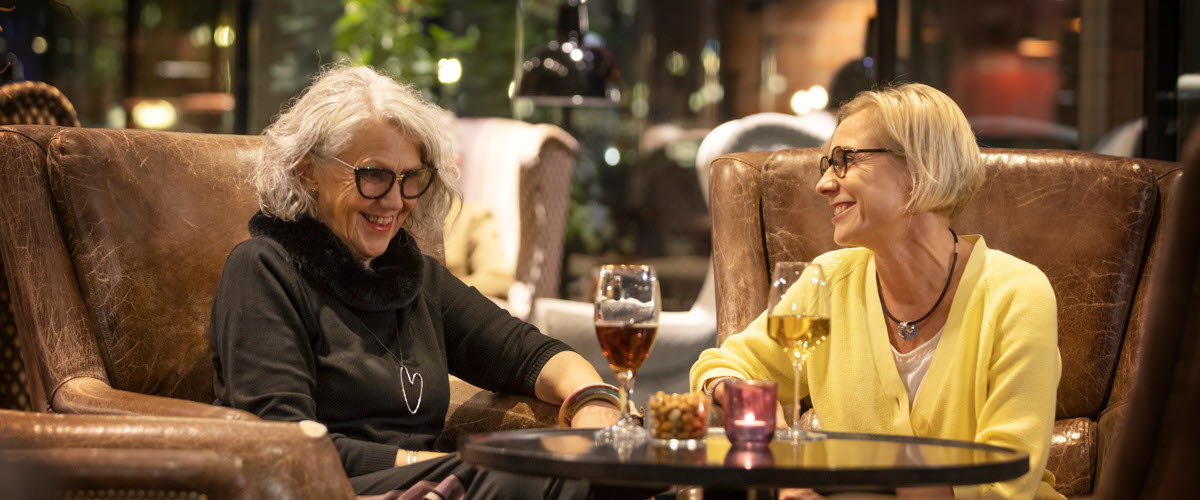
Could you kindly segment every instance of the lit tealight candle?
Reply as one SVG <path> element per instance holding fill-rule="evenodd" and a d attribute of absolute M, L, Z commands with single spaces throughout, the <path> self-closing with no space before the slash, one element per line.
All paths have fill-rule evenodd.
<path fill-rule="evenodd" d="M 776 385 L 771 381 L 728 381 L 725 386 L 727 419 L 725 428 L 728 439 L 733 443 L 756 442 L 768 442 L 773 438 L 775 425 L 774 408 L 776 401 Z"/>
<path fill-rule="evenodd" d="M 735 421 L 735 424 L 741 426 L 758 426 L 765 425 L 765 421 L 760 420 L 756 419 L 754 413 L 750 412 L 745 415 L 743 419 Z"/>

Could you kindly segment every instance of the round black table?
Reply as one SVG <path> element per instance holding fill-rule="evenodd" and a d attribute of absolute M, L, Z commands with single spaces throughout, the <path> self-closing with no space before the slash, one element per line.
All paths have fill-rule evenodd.
<path fill-rule="evenodd" d="M 473 465 L 511 473 L 584 479 L 598 483 L 631 486 L 652 486 L 693 485 L 737 490 L 792 487 L 848 489 L 853 488 L 873 489 L 925 485 L 957 485 L 986 483 L 1016 478 L 1028 472 L 1028 454 L 1005 448 L 964 441 L 852 433 L 827 433 L 828 439 L 800 443 L 774 441 L 766 448 L 733 450 L 720 428 L 713 428 L 701 445 L 690 448 L 662 446 L 652 443 L 622 450 L 594 443 L 592 430 L 536 429 L 477 434 L 464 439 L 459 448 L 463 460 Z"/>

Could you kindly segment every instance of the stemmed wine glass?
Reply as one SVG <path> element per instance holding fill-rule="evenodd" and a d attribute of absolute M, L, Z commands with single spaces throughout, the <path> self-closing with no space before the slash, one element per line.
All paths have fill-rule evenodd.
<path fill-rule="evenodd" d="M 768 308 L 768 335 L 790 355 L 794 371 L 792 424 L 789 438 L 794 442 L 821 439 L 823 434 L 807 432 L 800 427 L 800 380 L 805 361 L 810 353 L 826 341 L 830 332 L 830 295 L 823 271 L 819 264 L 804 262 L 778 262 L 773 273 Z"/>
<path fill-rule="evenodd" d="M 594 296 L 594 320 L 599 343 L 619 383 L 621 416 L 616 425 L 600 430 L 596 437 L 598 442 L 622 445 L 637 445 L 648 439 L 648 432 L 634 421 L 629 410 L 635 375 L 652 348 L 658 327 L 661 308 L 660 287 L 653 267 L 641 265 L 604 265 L 598 271 Z"/>

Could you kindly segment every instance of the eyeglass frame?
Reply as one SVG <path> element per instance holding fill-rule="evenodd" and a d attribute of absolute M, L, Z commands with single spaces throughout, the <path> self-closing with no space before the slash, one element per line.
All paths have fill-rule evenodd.
<path fill-rule="evenodd" d="M 406 176 L 414 173 L 428 170 L 431 176 L 428 184 L 423 188 L 414 196 L 407 196 L 404 192 L 403 187 L 400 188 L 401 197 L 405 199 L 415 199 L 419 198 L 431 188 L 437 176 L 437 168 L 433 166 L 426 164 L 419 168 L 400 173 L 397 173 L 389 169 L 380 167 L 360 167 L 352 165 L 335 156 L 331 156 L 331 158 L 341 164 L 354 170 L 356 187 L 360 195 L 364 198 L 373 200 L 382 198 L 388 195 L 395 185 L 400 184 L 402 187 Z M 361 185 L 361 173 L 369 171 L 383 171 L 393 176 L 392 180 L 382 194 L 372 197 L 364 194 Z"/>
<path fill-rule="evenodd" d="M 860 153 L 893 153 L 893 150 L 882 148 L 852 149 L 847 149 L 840 146 L 835 146 L 829 155 L 822 156 L 819 161 L 819 171 L 822 178 L 825 174 L 832 167 L 837 178 L 844 178 L 848 169 L 849 163 L 849 155 Z M 835 158 L 840 151 L 844 164 L 839 168 L 838 163 Z"/>

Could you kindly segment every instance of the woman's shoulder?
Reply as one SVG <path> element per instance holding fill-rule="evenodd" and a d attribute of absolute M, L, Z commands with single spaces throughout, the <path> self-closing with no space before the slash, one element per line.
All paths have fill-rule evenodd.
<path fill-rule="evenodd" d="M 1042 270 L 1035 265 L 998 249 L 988 248 L 985 254 L 985 261 L 980 280 L 990 291 L 999 293 L 1003 292 L 1040 295 L 1047 294 L 1053 297 L 1054 293 L 1048 278 Z"/>
<path fill-rule="evenodd" d="M 291 260 L 290 256 L 282 245 L 270 238 L 262 236 L 254 236 L 237 244 L 231 251 L 227 259 L 227 263 L 260 263 L 273 261 L 282 262 Z"/>
<path fill-rule="evenodd" d="M 280 243 L 269 238 L 261 236 L 254 236 L 237 244 L 230 252 L 225 262 L 222 274 L 222 280 L 231 279 L 241 281 L 255 277 L 259 279 L 272 275 L 276 281 L 299 282 L 299 272 L 292 257 Z"/>
<path fill-rule="evenodd" d="M 871 256 L 871 252 L 865 248 L 859 247 L 850 247 L 829 251 L 814 258 L 813 262 L 821 265 L 827 279 L 831 281 L 841 279 L 858 270 L 865 270 Z"/>

